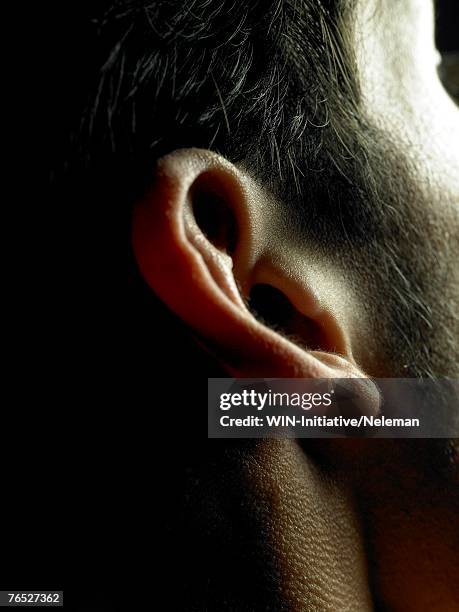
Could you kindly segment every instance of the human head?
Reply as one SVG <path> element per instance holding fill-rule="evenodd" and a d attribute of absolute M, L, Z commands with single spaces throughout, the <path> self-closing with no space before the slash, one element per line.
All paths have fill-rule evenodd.
<path fill-rule="evenodd" d="M 134 268 L 130 270 L 136 347 L 148 373 L 196 371 L 196 355 L 206 353 L 228 373 L 240 376 L 456 376 L 458 369 L 457 296 L 458 208 L 457 110 L 437 80 L 430 5 L 420 2 L 305 2 L 222 3 L 124 2 L 64 10 L 71 27 L 61 27 L 58 37 L 67 70 L 49 83 L 52 184 L 56 197 L 89 224 L 97 209 L 109 218 L 123 211 Z M 285 599 L 295 601 L 296 570 L 302 564 L 317 578 L 319 587 L 307 596 L 330 605 L 348 580 L 364 580 L 362 535 L 352 513 L 353 499 L 340 477 L 307 464 L 296 446 L 268 446 L 253 450 L 249 444 L 212 462 L 201 487 L 190 485 L 197 522 L 210 515 L 224 517 L 199 529 L 222 544 L 228 531 L 245 555 L 242 567 L 265 563 L 274 578 L 256 594 L 261 605 L 284 590 L 275 565 L 284 554 Z M 372 455 L 374 483 L 383 483 L 381 496 L 372 490 L 374 515 L 395 507 L 395 495 L 414 499 L 424 511 L 418 480 L 385 482 L 381 465 L 395 471 L 386 454 L 384 462 Z M 357 544 L 343 547 L 345 560 L 323 545 L 323 533 Z M 434 501 L 444 513 L 430 545 L 439 539 L 449 511 L 438 491 Z M 337 579 L 327 595 L 324 581 L 331 566 Z M 253 533 L 266 534 L 266 525 L 273 527 L 264 549 Z M 391 455 L 394 465 L 406 458 L 401 444 Z M 188 330 L 198 342 L 185 345 Z M 365 585 L 360 603 L 370 601 Z M 400 535 L 394 527 L 391 545 Z M 423 573 L 416 586 L 421 594 Z M 422 453 L 423 465 L 432 458 Z"/>
<path fill-rule="evenodd" d="M 174 3 L 125 2 L 90 8 L 82 20 L 85 54 L 73 49 L 77 62 L 65 88 L 59 80 L 56 107 L 76 92 L 58 130 L 71 136 L 61 144 L 53 171 L 55 184 L 86 186 L 95 198 L 133 206 L 156 184 L 163 195 L 164 177 L 171 173 L 182 197 L 197 199 L 190 205 L 210 253 L 224 253 L 213 259 L 223 276 L 234 276 L 231 292 L 240 293 L 241 323 L 254 313 L 296 344 L 344 356 L 342 375 L 350 365 L 372 376 L 451 375 L 457 372 L 457 215 L 457 110 L 437 79 L 431 5 L 414 1 L 392 7 L 373 2 L 279 2 L 244 5 L 197 3 L 193 11 Z M 225 315 L 215 310 L 201 321 L 185 321 L 224 366 L 227 353 L 239 351 L 235 346 L 219 346 L 218 338 L 204 332 L 212 319 L 225 328 Z M 160 267 L 178 245 L 157 238 L 158 254 L 151 254 Z M 218 303 L 218 279 L 201 303 Z M 301 365 L 293 355 L 290 371 L 317 366 L 317 361 Z M 174 295 L 162 297 L 167 306 L 177 311 Z M 186 288 L 182 286 L 178 301 L 187 302 Z M 273 355 L 252 355 L 260 364 Z M 183 201 L 175 210 L 183 215 Z M 147 279 L 157 293 L 154 278 Z"/>

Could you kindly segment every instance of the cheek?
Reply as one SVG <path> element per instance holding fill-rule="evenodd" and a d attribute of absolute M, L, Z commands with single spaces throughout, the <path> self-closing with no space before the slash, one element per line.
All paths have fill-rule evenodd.
<path fill-rule="evenodd" d="M 424 173 L 424 180 L 426 187 L 433 190 L 434 204 L 436 208 L 445 205 L 457 210 L 459 205 L 459 109 L 445 91 L 436 76 L 432 81 L 431 96 L 418 99 L 418 112 L 411 117 L 412 129 L 416 134 L 408 144 L 413 150 L 413 160 L 418 162 Z M 457 220 L 457 216 L 452 219 Z"/>
<path fill-rule="evenodd" d="M 435 47 L 433 3 L 420 0 L 407 0 L 403 3 L 396 3 L 388 10 L 375 10 L 374 2 L 365 3 L 357 21 L 355 44 L 363 110 L 372 123 L 405 146 L 414 163 L 425 165 L 422 175 L 424 181 L 434 184 L 443 183 L 444 187 L 455 195 L 455 201 L 459 203 L 459 110 L 441 84 L 437 71 L 439 55 Z"/>

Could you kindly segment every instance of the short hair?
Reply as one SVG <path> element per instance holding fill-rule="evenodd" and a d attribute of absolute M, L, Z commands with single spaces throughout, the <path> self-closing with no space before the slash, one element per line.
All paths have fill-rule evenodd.
<path fill-rule="evenodd" d="M 317 188 L 318 176 L 325 166 L 331 166 L 344 175 L 347 161 L 359 154 L 352 137 L 356 134 L 358 91 L 350 43 L 352 2 L 348 0 L 279 0 L 238 3 L 231 0 L 200 0 L 186 3 L 163 0 L 152 2 L 121 0 L 74 14 L 70 10 L 67 16 L 68 33 L 61 22 L 60 53 L 68 51 L 74 59 L 54 84 L 56 104 L 68 110 L 59 129 L 59 146 L 52 162 L 53 178 L 75 169 L 105 174 L 117 164 L 123 167 L 122 177 L 134 191 L 151 173 L 152 163 L 162 155 L 178 148 L 193 146 L 212 149 L 234 162 L 240 162 L 266 185 L 289 201 Z"/>

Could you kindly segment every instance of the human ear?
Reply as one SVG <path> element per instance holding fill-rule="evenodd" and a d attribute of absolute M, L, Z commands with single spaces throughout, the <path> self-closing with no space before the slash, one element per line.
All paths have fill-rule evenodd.
<path fill-rule="evenodd" d="M 285 258 L 286 244 L 278 223 L 272 199 L 248 174 L 217 154 L 197 149 L 181 149 L 158 160 L 152 186 L 135 208 L 133 216 L 133 249 L 142 275 L 153 290 L 192 330 L 202 344 L 222 363 L 229 374 L 236 377 L 364 378 L 353 359 L 348 335 L 329 303 L 310 279 L 298 277 Z"/>

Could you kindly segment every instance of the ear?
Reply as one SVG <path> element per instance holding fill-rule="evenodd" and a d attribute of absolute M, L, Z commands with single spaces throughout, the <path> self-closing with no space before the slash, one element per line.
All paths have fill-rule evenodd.
<path fill-rule="evenodd" d="M 289 246 L 277 213 L 279 206 L 245 173 L 218 155 L 198 149 L 182 149 L 166 156 L 158 162 L 152 187 L 135 209 L 133 220 L 133 247 L 140 270 L 148 284 L 172 310 L 190 326 L 200 341 L 225 367 L 228 373 L 236 377 L 273 377 L 364 378 L 352 357 L 350 340 L 346 331 L 333 312 L 333 306 L 318 293 L 306 274 L 299 277 L 287 256 Z M 263 317 L 264 323 L 255 316 L 253 309 Z"/>

